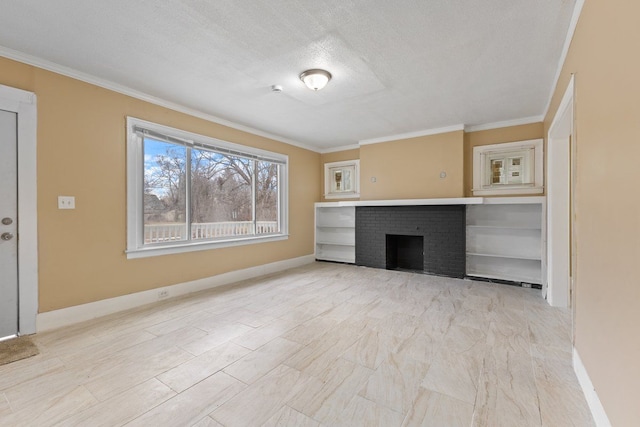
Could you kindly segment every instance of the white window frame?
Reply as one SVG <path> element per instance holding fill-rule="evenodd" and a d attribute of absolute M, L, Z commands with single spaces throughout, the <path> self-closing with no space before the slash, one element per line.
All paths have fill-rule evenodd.
<path fill-rule="evenodd" d="M 221 140 L 127 116 L 126 124 L 127 130 L 127 245 L 126 254 L 128 259 L 214 249 L 227 247 L 284 240 L 288 239 L 288 156 Z M 277 160 L 283 163 L 280 168 L 279 179 L 279 214 L 280 232 L 276 234 L 243 236 L 212 240 L 195 240 L 148 245 L 144 245 L 144 223 L 143 219 L 144 183 L 144 170 L 143 137 L 134 131 L 135 126 L 179 139 L 205 145 L 218 147 L 252 156 L 258 156 Z"/>
<path fill-rule="evenodd" d="M 544 193 L 544 185 L 543 164 L 544 160 L 543 149 L 543 139 L 537 139 L 473 147 L 473 187 L 472 191 L 474 196 L 540 194 Z M 491 159 L 500 156 L 523 156 L 522 170 L 527 172 L 529 182 L 521 184 L 492 184 L 490 163 Z"/>
<path fill-rule="evenodd" d="M 354 198 L 360 197 L 360 191 L 359 193 L 360 183 L 359 160 L 352 160 L 333 162 L 324 164 L 324 197 L 327 199 Z M 350 191 L 335 191 L 336 183 L 333 171 L 336 169 L 350 169 L 353 175 L 353 189 Z"/>

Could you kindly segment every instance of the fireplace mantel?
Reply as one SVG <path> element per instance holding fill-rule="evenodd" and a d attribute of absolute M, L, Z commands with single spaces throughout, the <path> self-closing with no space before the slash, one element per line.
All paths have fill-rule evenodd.
<path fill-rule="evenodd" d="M 463 198 L 440 198 L 418 199 L 404 199 L 382 200 L 349 201 L 329 202 L 324 202 L 316 203 L 316 206 L 321 207 L 349 207 L 372 206 L 413 206 L 436 205 L 460 205 L 481 204 L 485 203 L 485 198 L 481 197 L 467 197 Z"/>

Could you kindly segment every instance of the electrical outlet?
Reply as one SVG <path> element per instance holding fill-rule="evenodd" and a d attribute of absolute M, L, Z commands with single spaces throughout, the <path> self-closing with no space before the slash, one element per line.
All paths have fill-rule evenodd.
<path fill-rule="evenodd" d="M 73 196 L 58 196 L 58 209 L 75 209 L 75 197 Z"/>
<path fill-rule="evenodd" d="M 158 291 L 158 300 L 160 300 L 167 299 L 169 296 L 169 292 L 166 290 L 162 290 Z"/>

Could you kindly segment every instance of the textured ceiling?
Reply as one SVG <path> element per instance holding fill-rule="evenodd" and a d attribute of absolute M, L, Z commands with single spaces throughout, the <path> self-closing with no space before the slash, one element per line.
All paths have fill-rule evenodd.
<path fill-rule="evenodd" d="M 3 1 L 0 7 L 0 46 L 42 59 L 209 114 L 323 150 L 364 140 L 462 124 L 470 126 L 534 117 L 543 114 L 552 89 L 575 0 L 330 0 L 322 1 L 300 0 L 32 0 L 24 1 Z M 310 68 L 327 68 L 334 76 L 323 91 L 311 92 L 298 78 L 299 73 Z M 283 93 L 270 92 L 273 84 L 283 85 Z"/>

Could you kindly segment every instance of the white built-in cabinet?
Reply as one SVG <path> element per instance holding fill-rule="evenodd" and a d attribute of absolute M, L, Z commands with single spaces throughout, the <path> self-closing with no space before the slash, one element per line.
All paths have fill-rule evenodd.
<path fill-rule="evenodd" d="M 505 280 L 533 284 L 542 284 L 544 268 L 544 197 L 511 197 L 507 198 L 485 198 L 482 204 L 468 205 L 466 216 L 466 270 L 468 276 Z"/>
<path fill-rule="evenodd" d="M 515 197 L 440 199 L 354 202 L 324 202 L 315 204 L 315 259 L 348 263 L 355 263 L 355 206 L 363 206 L 427 204 L 466 204 L 466 276 L 542 285 L 545 272 L 544 251 L 545 197 Z"/>
<path fill-rule="evenodd" d="M 355 206 L 336 206 L 336 203 L 316 203 L 315 212 L 315 255 L 316 259 L 321 260 L 349 263 L 355 263 Z"/>

